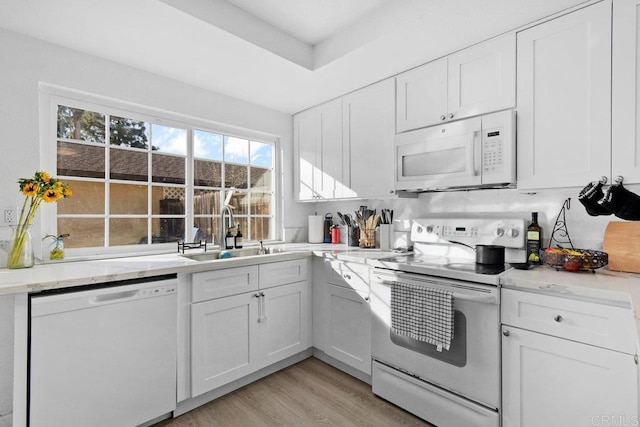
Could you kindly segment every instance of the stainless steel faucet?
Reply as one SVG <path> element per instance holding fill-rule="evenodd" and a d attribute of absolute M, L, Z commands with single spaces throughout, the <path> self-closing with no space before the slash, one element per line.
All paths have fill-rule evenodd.
<path fill-rule="evenodd" d="M 220 222 L 220 239 L 219 237 L 220 250 L 225 248 L 226 228 L 224 220 L 225 216 L 225 212 L 228 212 L 228 225 L 230 229 L 235 226 L 233 215 L 233 208 L 225 203 L 221 211 Z"/>

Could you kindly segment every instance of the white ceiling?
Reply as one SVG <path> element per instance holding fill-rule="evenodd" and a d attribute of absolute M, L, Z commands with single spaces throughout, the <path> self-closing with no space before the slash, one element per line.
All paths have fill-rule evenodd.
<path fill-rule="evenodd" d="M 271 25 L 289 34 L 304 43 L 313 46 L 329 38 L 345 27 L 354 25 L 369 13 L 383 5 L 391 2 L 389 0 L 257 0 L 227 0 L 228 2 L 261 19 Z"/>
<path fill-rule="evenodd" d="M 584 0 L 212 0 L 0 0 L 0 27 L 178 80 L 192 85 L 285 112 L 293 113 L 383 79 L 433 59 L 586 1 Z"/>

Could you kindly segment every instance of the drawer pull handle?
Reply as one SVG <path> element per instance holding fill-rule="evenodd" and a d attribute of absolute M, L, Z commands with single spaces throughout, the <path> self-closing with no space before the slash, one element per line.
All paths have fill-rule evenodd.
<path fill-rule="evenodd" d="M 503 330 L 503 335 L 506 337 L 510 336 L 510 334 L 509 330 Z"/>
<path fill-rule="evenodd" d="M 561 322 L 563 321 L 563 317 L 560 315 L 556 315 L 554 318 L 555 321 L 557 322 Z"/>

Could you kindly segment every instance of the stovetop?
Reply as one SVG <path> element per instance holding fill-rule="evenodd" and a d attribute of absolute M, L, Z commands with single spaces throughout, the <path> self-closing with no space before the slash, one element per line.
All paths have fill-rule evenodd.
<path fill-rule="evenodd" d="M 416 252 L 379 259 L 370 262 L 374 267 L 486 284 L 497 285 L 502 274 L 513 267 L 508 264 L 492 265 L 476 264 L 474 246 L 478 244 L 495 244 L 503 246 L 512 253 L 524 255 L 525 238 L 524 220 L 511 218 L 490 218 L 477 216 L 473 218 L 430 218 L 416 219 L 412 221 L 411 238 Z"/>
<path fill-rule="evenodd" d="M 473 260 L 458 258 L 431 256 L 402 255 L 371 260 L 370 264 L 375 267 L 398 271 L 461 280 L 471 282 L 493 285 L 498 285 L 501 274 L 512 268 L 509 264 L 493 265 L 476 264 Z"/>

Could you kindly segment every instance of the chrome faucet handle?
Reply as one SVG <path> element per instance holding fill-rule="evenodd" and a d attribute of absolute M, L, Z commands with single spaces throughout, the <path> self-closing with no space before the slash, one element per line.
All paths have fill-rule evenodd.
<path fill-rule="evenodd" d="M 258 254 L 262 255 L 266 254 L 266 251 L 263 245 L 263 241 L 261 240 L 259 241 L 260 245 L 260 248 L 258 252 Z"/>

